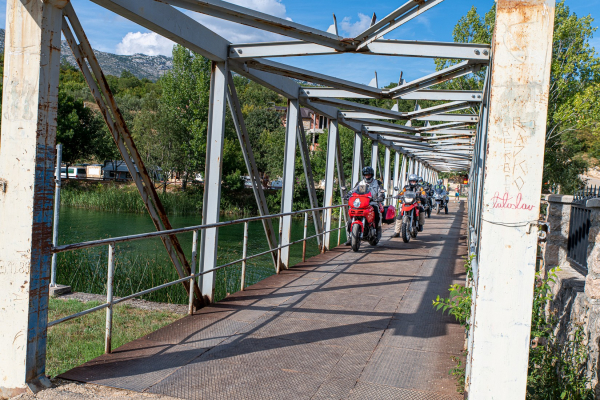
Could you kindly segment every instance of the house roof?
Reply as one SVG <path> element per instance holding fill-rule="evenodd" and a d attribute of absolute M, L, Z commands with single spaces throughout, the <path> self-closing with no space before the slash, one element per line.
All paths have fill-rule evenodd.
<path fill-rule="evenodd" d="M 314 113 L 311 109 L 301 107 L 300 112 L 301 110 L 301 118 L 304 119 L 311 119 Z M 287 114 L 287 107 L 285 106 L 274 106 L 276 107 L 272 107 L 277 111 L 286 112 Z"/>

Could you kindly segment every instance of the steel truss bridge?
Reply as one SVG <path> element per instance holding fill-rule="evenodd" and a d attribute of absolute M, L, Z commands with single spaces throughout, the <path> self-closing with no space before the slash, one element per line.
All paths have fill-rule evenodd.
<path fill-rule="evenodd" d="M 335 178 L 345 187 L 338 126 L 344 126 L 355 132 L 351 185 L 357 184 L 363 164 L 364 138 L 372 140 L 372 166 L 383 174 L 385 190 L 394 195 L 409 173 L 416 173 L 433 182 L 440 172 L 469 171 L 469 248 L 473 258 L 473 279 L 469 281 L 474 297 L 468 342 L 467 389 L 470 398 L 524 398 L 539 211 L 554 15 L 554 0 L 498 0 L 496 26 L 492 45 L 383 39 L 385 35 L 439 4 L 442 0 L 410 0 L 352 39 L 339 36 L 336 27 L 327 32 L 219 0 L 91 0 L 99 5 L 212 60 L 212 70 L 202 226 L 190 229 L 200 233 L 197 259 L 188 262 L 171 225 L 75 10 L 69 0 L 7 0 L 7 16 L 0 166 L 0 320 L 12 322 L 0 328 L 0 391 L 4 394 L 16 394 L 28 387 L 35 391 L 48 383 L 45 374 L 49 274 L 52 255 L 69 249 L 52 244 L 52 218 L 58 85 L 61 31 L 69 45 L 144 202 L 168 254 L 196 308 L 213 301 L 221 190 L 221 164 L 226 110 L 229 105 L 276 270 L 289 269 L 296 147 L 300 150 L 306 176 L 313 219 L 323 251 L 329 251 Z M 237 73 L 272 90 L 288 99 L 282 202 L 278 215 L 268 210 L 231 73 Z M 314 57 L 347 53 L 404 57 L 445 58 L 461 62 L 413 81 L 400 80 L 396 87 L 381 90 L 377 84 L 365 85 L 280 63 L 272 59 L 295 56 Z M 318 204 L 304 128 L 299 117 L 302 106 L 329 118 L 324 204 Z M 243 44 L 231 43 L 180 10 L 184 9 L 286 36 L 290 41 Z M 352 99 L 432 100 L 441 104 L 408 112 L 364 105 Z M 486 69 L 481 91 L 441 90 L 435 85 Z M 280 233 L 275 232 L 269 216 L 280 218 Z M 378 165 L 379 147 L 385 148 L 384 165 Z M 313 83 L 311 87 L 299 86 L 297 80 Z M 424 127 L 414 126 L 412 121 L 425 121 Z"/>

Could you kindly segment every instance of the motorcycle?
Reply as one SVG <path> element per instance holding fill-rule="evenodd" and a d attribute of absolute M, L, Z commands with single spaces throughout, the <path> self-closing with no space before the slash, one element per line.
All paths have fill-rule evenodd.
<path fill-rule="evenodd" d="M 438 214 L 440 213 L 442 208 L 444 208 L 445 212 L 445 214 L 448 214 L 448 203 L 449 199 L 447 195 L 446 196 L 445 191 L 437 191 L 434 193 L 433 200 L 435 201 L 435 205 Z"/>
<path fill-rule="evenodd" d="M 402 218 L 401 235 L 404 242 L 408 243 L 411 238 L 416 238 L 419 230 L 419 216 L 420 212 L 419 207 L 419 203 L 416 192 L 412 191 L 406 191 L 402 198 L 402 205 L 401 214 Z"/>
<path fill-rule="evenodd" d="M 424 205 L 423 204 L 424 210 L 425 214 L 426 212 L 426 217 L 430 219 L 433 207 L 433 203 L 432 198 L 428 195 Z"/>
<path fill-rule="evenodd" d="M 381 238 L 377 234 L 377 228 L 375 220 L 376 207 L 378 207 L 382 219 L 382 223 L 390 224 L 394 222 L 396 211 L 393 206 L 383 206 L 377 202 L 373 201 L 372 195 L 369 189 L 366 185 L 360 185 L 357 192 L 353 193 L 348 201 L 349 207 L 349 215 L 351 219 L 350 231 L 351 239 L 351 247 L 354 252 L 358 252 L 362 241 L 367 241 L 372 246 L 376 246 Z"/>

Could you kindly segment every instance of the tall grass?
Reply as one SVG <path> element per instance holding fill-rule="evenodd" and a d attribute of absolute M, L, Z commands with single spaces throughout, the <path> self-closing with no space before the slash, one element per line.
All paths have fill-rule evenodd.
<path fill-rule="evenodd" d="M 166 253 L 160 239 L 154 238 L 136 242 L 117 243 L 113 292 L 115 296 L 122 297 L 179 279 L 178 275 Z M 100 294 L 106 294 L 108 247 L 95 247 L 57 254 L 57 282 L 71 286 L 73 291 Z M 242 225 L 221 228 L 223 240 L 219 240 L 217 266 L 241 259 L 242 255 Z M 215 300 L 219 301 L 227 296 L 240 290 L 241 264 L 236 264 L 219 270 L 215 274 Z M 270 254 L 248 260 L 246 274 L 246 285 L 249 286 L 276 273 Z M 178 304 L 186 304 L 189 298 L 182 285 L 178 284 L 142 296 L 145 300 Z M 250 223 L 250 235 L 248 247 L 248 256 L 267 250 L 260 222 Z M 292 266 L 302 260 L 302 243 L 292 246 L 290 262 Z M 319 253 L 316 239 L 310 239 L 307 244 L 307 259 Z M 302 223 L 296 220 L 293 224 L 292 241 L 302 238 Z M 189 253 L 191 238 L 182 234 L 180 238 L 188 260 L 192 259 Z M 330 243 L 335 246 L 338 234 L 334 232 Z M 314 228 L 310 222 L 308 236 L 314 235 Z M 345 233 L 342 233 L 342 241 L 345 241 Z M 273 228 L 278 229 L 276 221 Z"/>
<path fill-rule="evenodd" d="M 61 196 L 61 206 L 66 206 L 90 209 L 102 211 L 115 212 L 147 213 L 147 211 L 139 193 L 135 187 L 130 185 L 125 185 L 94 183 L 83 185 L 77 182 L 69 182 L 62 191 Z M 200 190 L 191 190 L 184 192 L 175 192 L 157 193 L 165 209 L 168 214 L 189 214 L 200 213 L 202 209 L 202 199 L 203 195 Z"/>

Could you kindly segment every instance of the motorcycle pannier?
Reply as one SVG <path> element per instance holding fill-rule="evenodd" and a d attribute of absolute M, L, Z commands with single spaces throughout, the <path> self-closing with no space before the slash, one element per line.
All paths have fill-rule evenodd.
<path fill-rule="evenodd" d="M 383 223 L 390 224 L 391 224 L 395 223 L 396 211 L 395 207 L 391 205 L 389 206 L 385 206 L 384 208 L 383 219 Z"/>

